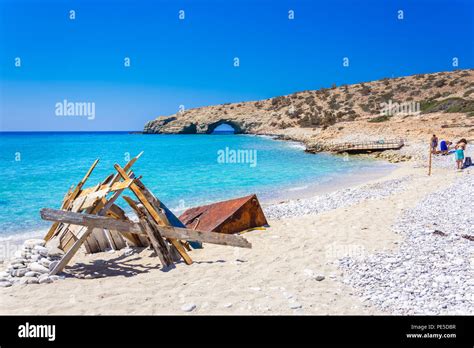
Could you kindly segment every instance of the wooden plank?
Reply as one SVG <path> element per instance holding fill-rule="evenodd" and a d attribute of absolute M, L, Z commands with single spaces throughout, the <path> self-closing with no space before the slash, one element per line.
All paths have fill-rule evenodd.
<path fill-rule="evenodd" d="M 141 238 L 137 234 L 124 232 L 121 232 L 118 237 L 122 237 L 126 239 L 132 247 L 133 246 L 143 247 L 149 245 L 149 241 L 145 237 Z M 126 221 L 130 221 L 123 210 L 117 205 L 112 205 L 107 214 L 107 216 L 116 219 Z M 116 239 L 115 233 L 116 235 L 120 231 L 110 230 L 113 238 Z"/>
<path fill-rule="evenodd" d="M 63 202 L 61 209 L 70 209 L 71 202 L 82 192 L 82 188 L 88 178 L 99 161 L 98 158 L 92 165 L 84 177 L 73 192 L 67 197 L 69 197 L 67 201 Z M 121 177 L 117 174 L 110 174 L 102 184 L 103 185 L 107 184 L 112 186 L 113 190 L 120 190 L 123 185 L 127 186 L 129 184 L 125 181 L 122 183 L 116 183 Z M 91 238 L 83 243 L 89 253 L 98 248 L 98 242 L 94 236 L 98 234 L 91 234 Z M 71 241 L 75 242 L 76 238 L 72 232 L 68 232 L 68 226 L 62 227 L 63 233 L 68 235 L 62 237 L 64 245 L 72 245 Z M 58 223 L 54 223 L 46 235 L 45 240 L 47 241 L 59 232 L 60 224 Z M 125 167 L 128 171 L 140 157 L 144 153 L 142 152 L 130 160 Z M 97 187 L 87 189 L 89 193 L 97 189 Z M 71 209 L 74 211 L 79 211 L 75 209 Z M 102 185 L 100 188 L 104 188 Z"/>
<path fill-rule="evenodd" d="M 124 172 L 126 173 L 130 170 L 133 165 L 141 156 L 144 152 L 143 151 L 133 158 L 127 163 L 123 169 Z M 118 181 L 122 178 L 125 180 L 127 180 L 121 176 L 120 173 L 117 173 L 112 181 L 112 183 L 114 183 Z"/>
<path fill-rule="evenodd" d="M 83 244 L 87 253 L 92 253 L 105 250 L 109 248 L 114 248 L 114 240 L 117 239 L 117 243 L 115 247 L 124 246 L 124 242 L 119 243 L 119 239 L 123 237 L 115 235 L 115 238 L 114 238 L 113 234 L 108 231 L 94 230 Z M 106 197 L 101 197 L 105 191 L 106 193 L 107 187 L 96 197 L 95 193 L 100 191 L 93 192 L 86 196 L 79 197 L 78 199 L 85 199 L 85 197 L 90 197 L 90 201 L 78 201 L 78 203 L 74 205 L 72 211 L 76 211 L 85 210 L 86 213 L 97 213 L 107 202 Z M 61 244 L 66 248 L 63 250 L 67 251 L 77 239 L 73 234 L 80 232 L 75 228 L 72 229 L 65 237 L 61 239 Z M 132 180 L 127 180 L 116 184 L 118 184 L 115 188 L 122 192 L 126 188 L 134 181 Z M 91 189 L 97 190 L 101 187 L 104 187 L 104 182 L 109 182 L 108 186 L 113 187 L 112 179 L 114 176 L 113 174 L 108 176 L 106 180 Z M 102 205 L 98 204 L 101 200 Z"/>
<path fill-rule="evenodd" d="M 125 235 L 123 235 L 117 231 L 115 230 L 109 229 L 111 230 L 105 230 L 110 236 L 114 244 L 114 248 L 115 250 L 119 250 L 126 247 L 127 245 L 125 239 L 124 240 Z M 134 234 L 126 234 L 130 236 Z"/>
<path fill-rule="evenodd" d="M 175 267 L 173 259 L 164 241 L 157 231 L 152 228 L 150 223 L 147 219 L 142 216 L 139 219 L 143 229 L 147 235 L 150 240 L 150 243 L 155 253 L 156 253 L 165 269 L 169 269 Z M 159 243 L 160 238 L 163 244 Z"/>
<path fill-rule="evenodd" d="M 110 191 L 109 189 L 103 189 L 98 191 L 89 193 L 88 195 L 80 196 L 73 202 L 73 206 L 72 210 L 73 210 L 77 211 L 86 209 L 91 208 L 96 204 L 98 200 L 105 198 Z"/>
<path fill-rule="evenodd" d="M 74 225 L 87 226 L 95 228 L 100 228 L 111 229 L 138 234 L 144 233 L 138 223 L 114 219 L 109 217 L 92 214 L 88 214 L 45 208 L 40 210 L 41 219 L 49 221 L 57 221 Z"/>
<path fill-rule="evenodd" d="M 136 179 L 135 182 L 151 205 L 158 211 L 162 211 L 165 216 L 166 220 L 166 225 L 185 228 L 186 227 L 172 212 L 168 210 L 171 215 L 170 217 L 174 220 L 173 221 L 169 221 L 168 215 L 166 210 L 166 206 L 159 201 L 153 194 L 150 190 L 148 190 L 144 184 L 139 180 L 141 179 Z M 187 241 L 183 242 L 182 240 L 182 244 L 187 251 L 191 251 L 190 242 L 191 242 L 194 248 L 202 248 L 202 244 L 197 241 L 191 241 L 189 242 Z"/>
<path fill-rule="evenodd" d="M 71 201 L 75 199 L 80 192 L 83 186 L 87 180 L 98 163 L 100 159 L 96 159 L 89 169 L 86 173 L 82 180 L 77 184 L 75 189 L 68 195 L 67 194 L 61 206 L 61 209 L 64 209 L 68 207 Z M 45 241 L 47 241 L 51 239 L 55 233 L 59 225 L 57 224 L 53 224 L 48 231 L 44 237 Z M 70 188 L 69 192 L 72 189 Z"/>
<path fill-rule="evenodd" d="M 79 249 L 80 247 L 91 233 L 92 233 L 93 229 L 92 227 L 88 227 L 84 233 L 79 237 L 71 248 L 65 254 L 61 259 L 57 265 L 50 271 L 50 275 L 54 275 L 62 271 Z M 124 191 L 121 190 L 114 193 L 110 200 L 101 209 L 97 214 L 101 216 L 105 215 L 110 207 L 120 195 Z"/>
<path fill-rule="evenodd" d="M 169 248 L 167 244 L 161 235 L 158 229 L 156 224 L 143 206 L 139 207 L 135 205 L 136 212 L 139 217 L 140 223 L 143 229 L 147 234 L 151 244 L 155 252 L 159 257 L 162 263 L 165 268 L 174 268 L 174 261 Z"/>
<path fill-rule="evenodd" d="M 113 229 L 121 232 L 125 232 L 143 235 L 144 233 L 139 223 L 128 221 L 114 219 L 109 217 L 90 214 L 86 214 L 67 211 L 45 208 L 40 211 L 41 219 L 49 221 L 59 221 L 59 222 L 96 228 Z M 200 231 L 184 228 L 180 228 L 172 226 L 157 226 L 158 230 L 163 237 L 170 238 L 188 240 L 196 240 L 207 243 L 231 246 L 247 248 L 251 248 L 251 244 L 247 240 L 240 236 L 236 235 Z M 128 197 L 124 196 L 128 203 L 130 201 L 136 206 L 135 202 Z"/>
<path fill-rule="evenodd" d="M 199 241 L 205 243 L 217 244 L 222 245 L 246 248 L 252 248 L 251 243 L 242 237 L 236 235 L 230 234 L 226 234 L 214 232 L 207 232 L 189 229 L 170 226 L 158 226 L 161 235 L 167 238 L 180 239 L 192 241 Z"/>
<path fill-rule="evenodd" d="M 158 225 L 163 225 L 170 224 L 166 217 L 161 211 L 159 212 L 153 207 L 143 194 L 138 186 L 134 182 L 129 186 L 132 191 L 147 210 Z M 186 252 L 183 246 L 179 240 L 169 239 L 170 243 L 175 247 L 187 265 L 192 264 L 192 260 Z M 127 173 L 117 164 L 113 165 L 120 175 L 125 180 L 130 179 Z"/>
<path fill-rule="evenodd" d="M 86 240 L 84 244 L 85 248 L 88 253 L 93 253 L 107 250 L 108 248 L 115 249 L 125 246 L 122 236 L 115 234 L 117 241 L 117 245 L 112 234 L 109 230 L 101 229 L 93 229 L 89 236 Z M 98 213 L 102 208 L 108 204 L 107 198 L 103 197 L 98 201 L 97 201 L 89 208 L 84 212 L 89 213 Z M 119 190 L 114 192 L 122 192 L 134 181 L 132 180 L 122 182 L 126 185 Z M 111 187 L 113 184 L 111 180 L 113 174 L 106 179 Z M 113 206 L 114 204 L 110 205 Z"/>
<path fill-rule="evenodd" d="M 102 239 L 101 233 L 97 232 L 95 233 L 91 233 L 90 236 L 84 243 L 87 253 L 91 253 L 98 250 L 102 250 L 100 246 L 99 239 L 104 243 L 105 234 Z M 111 174 L 102 183 L 99 187 L 106 184 L 110 186 L 114 186 L 115 182 L 116 184 L 121 177 L 117 174 Z M 140 152 L 137 156 L 133 158 L 126 164 L 125 168 L 130 169 L 143 153 L 144 152 Z M 93 210 L 86 210 L 87 213 L 98 212 L 102 206 L 98 206 Z M 70 241 L 66 241 L 67 245 L 71 245 Z M 128 185 L 128 181 L 124 181 L 125 184 Z M 69 237 L 70 238 L 74 235 L 71 233 Z M 98 186 L 91 189 L 98 189 Z M 123 185 L 122 183 L 118 185 Z M 106 200 L 103 203 L 105 204 Z"/>
<path fill-rule="evenodd" d="M 80 194 L 83 186 L 97 164 L 98 164 L 99 160 L 98 158 L 92 165 L 84 177 L 70 196 L 69 200 L 63 203 L 60 209 L 65 209 L 69 207 L 70 203 Z M 117 182 L 120 177 L 116 173 L 115 175 L 111 174 L 103 183 L 103 185 L 112 183 L 112 185 Z M 48 241 L 55 233 L 58 227 L 58 224 L 53 224 L 53 225 L 45 236 L 45 240 Z M 138 160 L 143 153 L 142 151 L 135 157 L 130 160 L 125 167 L 127 171 L 132 167 L 134 163 Z M 87 189 L 90 193 L 96 187 Z"/>
<path fill-rule="evenodd" d="M 82 231 L 76 227 L 78 226 L 72 226 L 66 225 L 64 231 L 60 237 L 61 245 L 62 249 L 66 252 L 72 247 L 77 239 L 76 234 Z M 91 235 L 83 244 L 85 248 L 87 253 L 92 253 L 97 251 L 101 249 L 100 244 L 95 235 L 91 233 Z M 104 197 L 103 199 L 98 200 L 94 206 L 85 210 L 86 213 L 94 213 L 99 211 L 103 206 L 107 201 Z M 75 212 L 79 212 L 83 210 L 80 209 L 82 204 L 80 200 L 75 204 L 70 204 L 73 206 L 69 209 L 65 209 Z M 100 183 L 94 187 L 97 189 L 100 187 Z M 103 205 L 99 205 L 102 201 Z"/>
<path fill-rule="evenodd" d="M 109 192 L 120 190 L 120 189 L 128 187 L 129 183 L 127 182 L 130 180 L 124 180 L 126 181 L 121 181 L 113 183 L 110 187 L 110 184 L 103 184 L 99 187 L 99 191 L 107 189 L 109 190 Z M 81 197 L 89 194 L 95 191 L 95 187 L 90 187 L 81 191 L 81 192 L 78 197 Z"/>
<path fill-rule="evenodd" d="M 73 192 L 70 197 L 68 201 L 67 203 L 66 201 L 66 207 L 68 207 L 71 202 L 78 196 L 82 188 L 94 169 L 96 169 L 95 168 L 99 161 L 99 159 L 96 159 L 83 178 L 78 184 Z"/>

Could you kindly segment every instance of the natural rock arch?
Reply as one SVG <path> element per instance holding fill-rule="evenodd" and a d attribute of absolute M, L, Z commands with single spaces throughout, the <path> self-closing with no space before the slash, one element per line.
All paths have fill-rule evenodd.
<path fill-rule="evenodd" d="M 240 124 L 234 121 L 228 120 L 219 120 L 219 121 L 208 124 L 207 127 L 206 133 L 208 134 L 212 134 L 217 127 L 223 124 L 226 124 L 230 126 L 234 129 L 234 134 L 246 133 L 245 132 L 245 131 Z"/>

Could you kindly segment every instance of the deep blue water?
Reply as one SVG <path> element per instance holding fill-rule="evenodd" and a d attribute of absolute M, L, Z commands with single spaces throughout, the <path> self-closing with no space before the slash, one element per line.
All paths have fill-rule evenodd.
<path fill-rule="evenodd" d="M 44 207 L 59 208 L 62 198 L 69 187 L 78 183 L 95 159 L 101 160 L 85 186 L 95 185 L 114 172 L 113 163 L 125 164 L 129 158 L 144 150 L 143 155 L 133 167 L 135 173 L 142 176 L 142 181 L 172 210 L 181 211 L 185 208 L 222 199 L 257 193 L 265 199 L 279 194 L 285 189 L 305 184 L 325 181 L 338 176 L 376 165 L 373 161 L 363 160 L 344 161 L 343 158 L 322 154 L 314 155 L 306 153 L 294 144 L 261 137 L 238 135 L 149 135 L 122 133 L 0 133 L 0 161 L 2 172 L 0 183 L 0 237 L 26 232 L 38 231 L 46 228 L 51 224 L 40 219 L 39 210 Z M 253 163 L 219 163 L 219 151 L 225 151 L 227 147 L 229 155 L 232 150 L 251 150 Z M 118 204 L 126 208 L 126 203 L 120 198 Z"/>

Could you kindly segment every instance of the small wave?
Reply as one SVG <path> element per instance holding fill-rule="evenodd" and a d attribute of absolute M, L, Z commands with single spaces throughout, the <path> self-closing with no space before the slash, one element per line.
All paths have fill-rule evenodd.
<path fill-rule="evenodd" d="M 0 243 L 7 243 L 20 244 L 23 242 L 28 239 L 37 238 L 43 238 L 46 233 L 47 233 L 48 229 L 43 230 L 27 231 L 9 234 L 4 236 L 0 236 Z"/>
<path fill-rule="evenodd" d="M 310 187 L 307 185 L 303 186 L 301 186 L 293 187 L 286 190 L 288 191 L 298 191 L 307 189 Z"/>
<path fill-rule="evenodd" d="M 296 142 L 289 141 L 291 142 L 288 142 L 288 146 L 292 148 L 303 150 L 306 150 L 306 146 L 302 143 Z"/>
<path fill-rule="evenodd" d="M 279 137 L 276 135 L 255 135 L 262 138 L 271 139 L 275 139 Z"/>

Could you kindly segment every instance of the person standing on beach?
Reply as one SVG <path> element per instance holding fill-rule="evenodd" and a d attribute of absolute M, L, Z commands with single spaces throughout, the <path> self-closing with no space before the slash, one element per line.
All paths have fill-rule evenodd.
<path fill-rule="evenodd" d="M 457 167 L 458 170 L 462 170 L 464 158 L 464 152 L 466 148 L 467 144 L 467 141 L 464 139 L 462 139 L 456 144 L 455 149 L 455 156 Z"/>
<path fill-rule="evenodd" d="M 436 149 L 438 145 L 438 139 L 436 135 L 434 133 L 431 139 L 431 151 L 434 155 L 435 154 L 437 150 Z"/>

